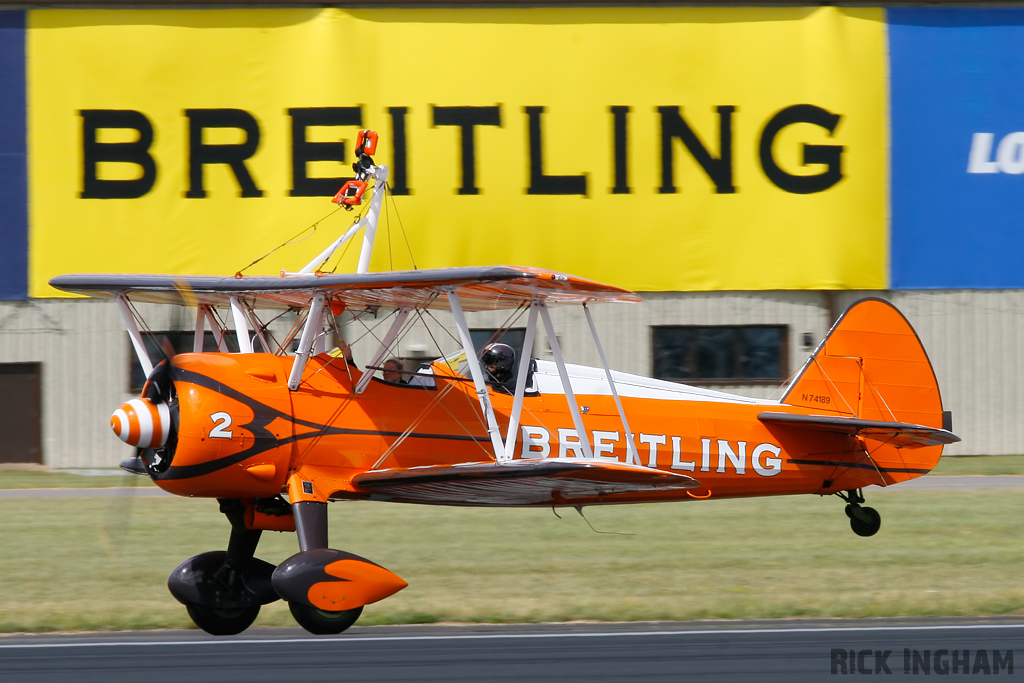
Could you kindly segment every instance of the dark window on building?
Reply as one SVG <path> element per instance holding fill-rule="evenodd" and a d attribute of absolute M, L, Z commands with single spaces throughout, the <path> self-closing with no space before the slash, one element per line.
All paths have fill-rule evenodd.
<path fill-rule="evenodd" d="M 154 366 L 167 357 L 168 353 L 185 353 L 193 351 L 194 331 L 160 331 L 162 332 L 143 333 L 143 339 L 149 356 Z M 130 363 L 130 385 L 129 389 L 132 393 L 141 391 L 146 379 L 129 337 L 128 344 Z M 216 339 L 212 331 L 206 331 L 204 335 L 204 352 L 214 352 L 218 350 Z M 230 352 L 238 352 L 237 341 L 233 333 L 227 333 L 224 338 Z"/>
<path fill-rule="evenodd" d="M 472 340 L 478 355 L 486 345 L 493 342 L 499 342 L 507 344 L 515 351 L 517 364 L 522 357 L 523 351 L 523 345 L 525 341 L 525 328 L 515 328 L 503 330 L 493 329 L 473 329 L 470 331 Z"/>
<path fill-rule="evenodd" d="M 653 374 L 655 378 L 688 383 L 778 383 L 788 376 L 787 361 L 787 326 L 654 326 L 652 330 Z"/>

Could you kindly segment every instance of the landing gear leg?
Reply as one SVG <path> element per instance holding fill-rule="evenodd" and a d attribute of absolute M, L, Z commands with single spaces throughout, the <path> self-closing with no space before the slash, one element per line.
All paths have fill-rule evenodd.
<path fill-rule="evenodd" d="M 858 536 L 867 537 L 872 536 L 879 531 L 881 523 L 881 516 L 874 508 L 861 506 L 865 501 L 860 489 L 837 492 L 839 497 L 846 501 L 845 512 L 850 520 L 851 528 Z"/>
<path fill-rule="evenodd" d="M 300 551 L 314 550 L 328 547 L 328 526 L 327 503 L 306 501 L 293 503 L 292 507 L 300 549 Z"/>
<path fill-rule="evenodd" d="M 220 509 L 227 517 L 231 524 L 231 531 L 224 563 L 214 574 L 213 578 L 229 595 L 236 596 L 241 594 L 245 587 L 243 580 L 248 564 L 254 557 L 262 531 L 247 529 L 244 523 L 242 505 L 238 500 L 219 499 Z M 201 605 L 185 605 L 189 615 L 200 628 L 214 635 L 234 635 L 247 629 L 257 618 L 261 605 L 257 604 L 231 609 L 212 607 Z"/>
<path fill-rule="evenodd" d="M 324 610 L 304 602 L 289 601 L 289 608 L 297 623 L 309 632 L 319 635 L 331 635 L 341 633 L 353 625 L 362 613 L 362 606 L 347 610 L 335 611 Z M 328 528 L 327 503 L 305 501 L 293 503 L 292 507 L 301 554 L 310 551 L 326 549 L 328 545 Z"/>
<path fill-rule="evenodd" d="M 244 508 L 239 500 L 219 499 L 220 508 L 231 524 L 231 528 L 226 557 L 223 565 L 214 576 L 223 584 L 240 590 L 243 585 L 243 578 L 250 562 L 254 559 L 257 546 L 262 534 L 261 530 L 247 529 L 244 520 Z"/>
<path fill-rule="evenodd" d="M 247 529 L 244 522 L 244 505 L 238 500 L 220 499 L 221 510 L 231 522 L 231 532 L 227 551 L 214 551 L 201 554 L 187 560 L 174 570 L 168 580 L 168 586 L 173 596 L 185 605 L 190 616 L 199 628 L 213 635 L 234 635 L 243 631 L 254 622 L 262 605 L 278 599 L 271 582 L 274 566 L 254 557 L 262 531 Z"/>

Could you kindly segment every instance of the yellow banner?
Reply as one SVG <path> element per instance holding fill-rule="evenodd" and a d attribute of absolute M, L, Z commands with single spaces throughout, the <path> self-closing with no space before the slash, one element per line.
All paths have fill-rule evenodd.
<path fill-rule="evenodd" d="M 280 248 L 245 272 L 256 274 L 298 269 L 347 228 L 353 217 L 328 200 L 350 175 L 357 130 L 371 127 L 381 134 L 375 161 L 389 166 L 395 196 L 382 218 L 372 269 L 495 264 L 529 265 L 552 268 L 638 290 L 878 289 L 887 287 L 885 29 L 882 9 L 802 8 L 630 8 L 422 10 L 32 10 L 29 21 L 30 296 L 55 296 L 47 278 L 67 272 L 233 273 L 295 236 L 306 239 Z M 357 244 L 345 256 L 339 268 L 353 270 Z"/>

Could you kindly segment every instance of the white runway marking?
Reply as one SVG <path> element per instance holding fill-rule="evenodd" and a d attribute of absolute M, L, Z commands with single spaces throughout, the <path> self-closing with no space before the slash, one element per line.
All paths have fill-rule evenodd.
<path fill-rule="evenodd" d="M 879 632 L 1007 629 L 1024 628 L 1024 623 L 1007 624 L 953 624 L 920 626 L 906 625 L 857 627 L 853 626 L 813 628 L 809 627 L 791 628 L 727 628 L 703 630 L 664 630 L 597 632 L 490 634 L 462 634 L 403 636 L 306 637 L 290 638 L 191 640 L 178 640 L 51 643 L 0 644 L 0 649 L 73 648 L 88 647 L 116 647 L 194 645 L 292 644 L 299 643 L 349 643 L 415 641 L 476 640 L 559 638 L 645 637 L 662 636 L 691 636 L 723 634 L 757 634 Z"/>

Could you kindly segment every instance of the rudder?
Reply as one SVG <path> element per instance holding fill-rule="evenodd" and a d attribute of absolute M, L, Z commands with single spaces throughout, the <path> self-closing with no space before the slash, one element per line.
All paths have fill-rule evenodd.
<path fill-rule="evenodd" d="M 911 423 L 936 428 L 944 428 L 941 397 L 934 371 L 917 334 L 902 313 L 889 302 L 877 298 L 861 299 L 849 307 L 837 321 L 793 381 L 782 400 L 785 404 L 810 408 L 823 413 L 873 420 Z"/>

